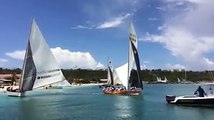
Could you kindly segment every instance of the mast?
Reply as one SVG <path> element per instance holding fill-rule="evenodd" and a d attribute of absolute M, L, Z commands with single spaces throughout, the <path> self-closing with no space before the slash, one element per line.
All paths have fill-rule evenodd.
<path fill-rule="evenodd" d="M 128 91 L 129 87 L 129 83 L 130 77 L 129 78 L 130 69 L 129 71 L 130 66 L 129 61 L 130 63 L 130 56 L 129 58 L 130 54 L 130 41 L 128 47 L 129 47 L 128 58 L 128 68 L 127 81 L 127 85 L 125 86 Z M 130 39 L 130 38 L 129 37 L 129 39 Z"/>
<path fill-rule="evenodd" d="M 186 77 L 186 68 L 185 71 L 185 82 L 187 80 Z"/>

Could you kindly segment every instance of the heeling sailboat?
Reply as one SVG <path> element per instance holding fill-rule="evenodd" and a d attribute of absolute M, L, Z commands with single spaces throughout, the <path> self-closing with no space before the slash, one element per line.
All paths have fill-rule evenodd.
<path fill-rule="evenodd" d="M 115 94 L 132 95 L 138 95 L 142 92 L 143 88 L 143 86 L 142 82 L 140 78 L 140 64 L 139 57 L 137 49 L 137 38 L 135 30 L 133 25 L 132 22 L 130 26 L 129 43 L 128 61 L 129 62 L 115 69 L 115 76 L 118 76 L 113 78 L 116 79 L 116 78 L 120 80 L 122 84 L 125 88 L 125 90 L 122 86 L 122 89 L 115 90 L 113 89 L 108 90 L 108 89 L 103 91 L 105 92 L 103 93 L 108 94 Z"/>
<path fill-rule="evenodd" d="M 18 97 L 24 96 L 25 92 L 28 91 L 48 85 L 55 83 L 64 81 L 65 79 L 59 66 L 57 63 L 55 58 L 50 49 L 38 27 L 35 21 L 36 20 L 33 20 L 29 38 L 27 46 L 24 60 L 23 64 L 21 77 L 19 85 L 19 88 L 14 90 L 12 88 L 7 91 L 8 96 L 20 96 Z"/>

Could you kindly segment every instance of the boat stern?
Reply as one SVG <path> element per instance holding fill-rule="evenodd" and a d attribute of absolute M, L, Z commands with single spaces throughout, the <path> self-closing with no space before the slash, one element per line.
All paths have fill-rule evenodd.
<path fill-rule="evenodd" d="M 23 92 L 8 92 L 7 90 L 7 95 L 10 97 L 24 97 L 25 95 L 25 93 Z"/>

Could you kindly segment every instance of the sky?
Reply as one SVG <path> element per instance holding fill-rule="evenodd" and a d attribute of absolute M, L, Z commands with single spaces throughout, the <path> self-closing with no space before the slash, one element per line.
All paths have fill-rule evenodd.
<path fill-rule="evenodd" d="M 95 69 L 106 68 L 109 58 L 112 62 L 114 68 L 118 67 L 127 62 L 128 54 L 128 43 L 129 25 L 132 20 L 138 37 L 138 50 L 142 69 L 165 69 L 169 70 L 176 69 L 183 69 L 196 71 L 205 70 L 214 70 L 214 13 L 213 0 L 0 0 L 0 67 L 7 68 L 21 68 L 23 61 L 31 26 L 32 19 L 35 19 L 43 35 L 61 67 L 64 69 L 74 68 Z"/>

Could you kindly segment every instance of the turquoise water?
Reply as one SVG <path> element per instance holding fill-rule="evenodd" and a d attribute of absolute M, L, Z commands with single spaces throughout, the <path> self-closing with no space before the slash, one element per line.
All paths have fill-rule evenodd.
<path fill-rule="evenodd" d="M 177 94 L 175 95 L 192 94 L 198 87 L 194 85 L 190 85 L 156 84 L 146 84 L 144 87 L 144 91 L 143 95 L 139 96 L 127 96 L 105 95 L 102 94 L 101 90 L 98 86 L 80 87 L 74 87 L 66 88 L 62 90 L 36 90 L 27 94 L 27 97 L 21 98 L 7 97 L 7 95 L 3 93 L 0 93 L 0 119 L 3 120 L 69 120 L 191 120 L 214 120 L 214 108 L 196 107 L 191 107 L 171 105 L 165 102 L 165 95 L 168 94 Z"/>

